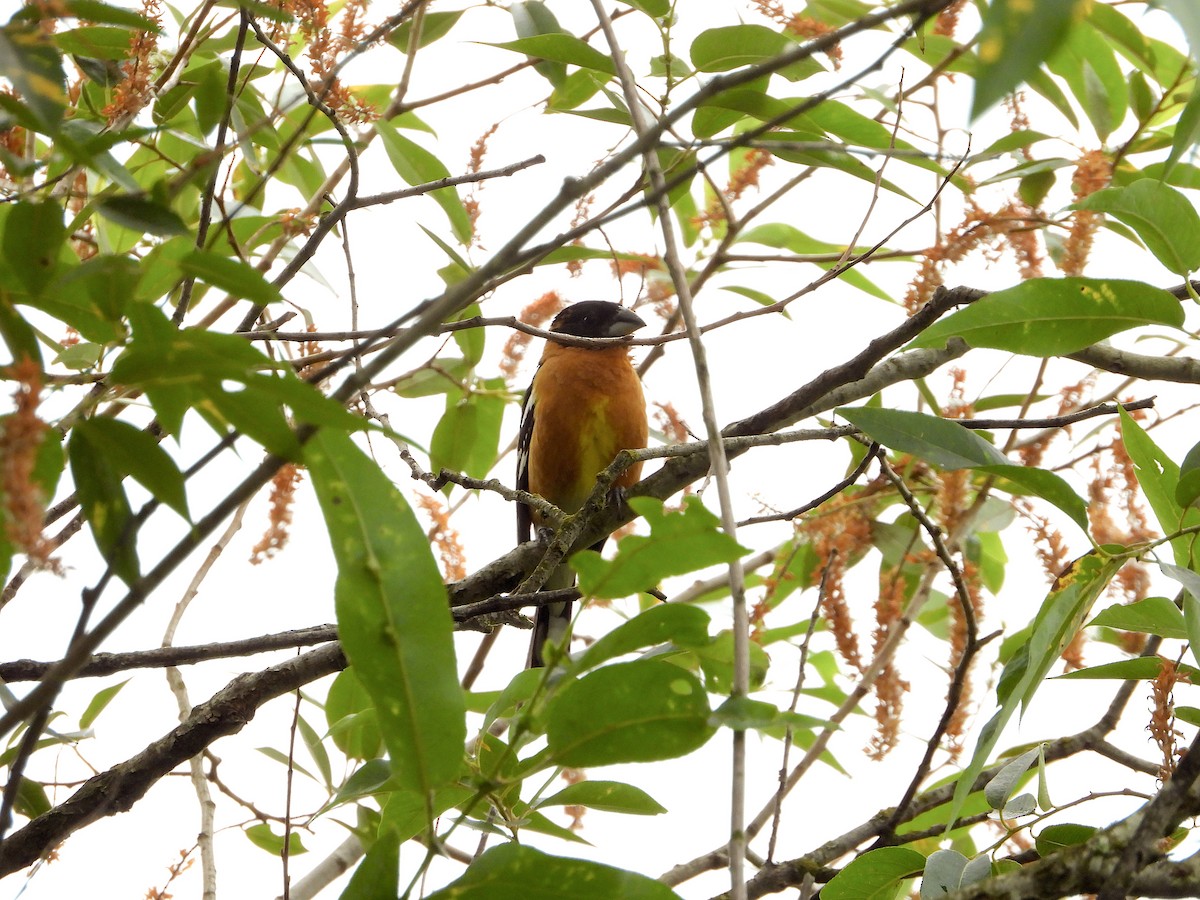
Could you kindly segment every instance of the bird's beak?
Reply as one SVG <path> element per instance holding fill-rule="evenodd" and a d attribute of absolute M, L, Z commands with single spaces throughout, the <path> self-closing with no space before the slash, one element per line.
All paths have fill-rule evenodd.
<path fill-rule="evenodd" d="M 606 331 L 605 337 L 621 337 L 629 335 L 641 328 L 645 327 L 646 323 L 632 310 L 621 308 Z"/>

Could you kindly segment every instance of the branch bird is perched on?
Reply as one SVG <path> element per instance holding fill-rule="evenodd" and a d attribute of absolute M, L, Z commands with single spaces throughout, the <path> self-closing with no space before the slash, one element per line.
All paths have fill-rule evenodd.
<path fill-rule="evenodd" d="M 569 515 L 577 512 L 591 494 L 598 474 L 611 464 L 619 451 L 646 447 L 648 428 L 641 384 L 624 345 L 587 348 L 562 344 L 548 339 L 538 367 L 524 398 L 518 445 L 517 488 L 542 496 Z M 637 314 L 612 302 L 585 301 L 566 306 L 552 321 L 551 333 L 590 338 L 626 337 L 646 324 Z M 546 639 L 561 641 L 571 620 L 571 601 L 538 607 L 528 659 L 529 667 L 543 666 L 542 650 Z M 532 526 L 544 524 L 536 511 L 523 504 L 517 504 L 518 542 L 530 540 Z M 542 589 L 555 590 L 573 586 L 575 576 L 565 562 L 550 575 Z M 640 461 L 620 475 L 613 486 L 623 490 L 640 480 Z M 606 541 L 602 539 L 590 549 L 600 550 Z"/>

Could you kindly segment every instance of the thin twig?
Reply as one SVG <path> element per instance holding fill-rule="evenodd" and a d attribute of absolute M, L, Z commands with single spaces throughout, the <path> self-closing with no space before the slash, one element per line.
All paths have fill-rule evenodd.
<path fill-rule="evenodd" d="M 707 354 L 695 315 L 687 272 L 680 256 L 667 194 L 666 181 L 653 144 L 646 140 L 650 130 L 645 120 L 635 78 L 625 61 L 624 54 L 602 0 L 592 0 L 592 7 L 605 35 L 637 137 L 645 143 L 643 162 L 657 196 L 658 223 L 663 235 L 663 254 L 671 277 L 692 355 L 706 432 L 711 471 L 716 486 L 723 530 L 731 539 L 736 540 L 737 527 L 728 480 L 728 463 L 715 409 Z M 733 745 L 729 860 L 731 884 L 735 900 L 744 900 L 746 735 L 744 729 L 733 729 Z M 731 699 L 735 701 L 749 694 L 749 620 L 745 597 L 744 573 L 738 556 L 728 563 L 732 605 L 734 645 Z"/>

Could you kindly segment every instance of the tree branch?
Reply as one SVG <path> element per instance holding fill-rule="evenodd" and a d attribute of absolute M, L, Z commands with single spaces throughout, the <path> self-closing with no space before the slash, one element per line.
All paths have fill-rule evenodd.
<path fill-rule="evenodd" d="M 240 732 L 265 702 L 346 667 L 346 661 L 339 646 L 331 644 L 257 673 L 239 675 L 208 701 L 194 708 L 186 721 L 130 759 L 91 778 L 68 799 L 7 837 L 0 847 L 0 878 L 27 866 L 77 830 L 97 820 L 130 809 L 152 785 L 177 766 L 196 755 L 219 738 Z"/>

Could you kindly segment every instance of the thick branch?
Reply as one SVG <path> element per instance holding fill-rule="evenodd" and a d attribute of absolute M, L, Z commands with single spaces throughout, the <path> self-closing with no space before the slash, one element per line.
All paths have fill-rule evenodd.
<path fill-rule="evenodd" d="M 240 675 L 205 703 L 195 707 L 186 721 L 133 757 L 88 780 L 71 797 L 6 838 L 0 848 L 0 878 L 28 866 L 75 831 L 99 819 L 131 808 L 160 778 L 213 743 L 216 739 L 239 732 L 254 716 L 258 708 L 270 700 L 345 667 L 345 659 L 338 645 L 329 645 L 257 673 Z"/>

